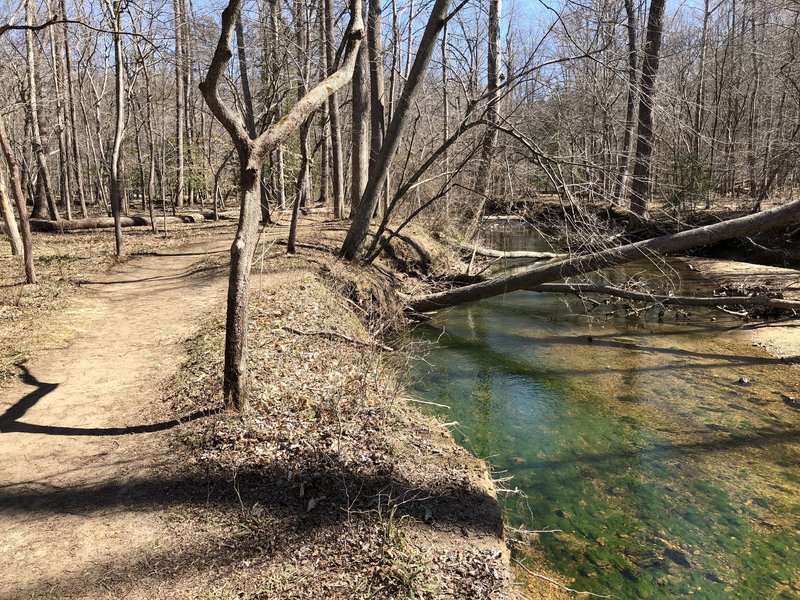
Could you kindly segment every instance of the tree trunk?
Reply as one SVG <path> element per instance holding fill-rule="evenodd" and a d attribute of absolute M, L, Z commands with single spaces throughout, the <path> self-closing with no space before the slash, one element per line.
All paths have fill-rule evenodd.
<path fill-rule="evenodd" d="M 62 25 L 63 45 L 66 75 L 66 97 L 70 134 L 70 148 L 72 159 L 72 167 L 75 179 L 81 215 L 84 219 L 88 217 L 83 177 L 77 133 L 77 125 L 75 107 L 76 102 L 71 70 L 71 64 L 70 49 L 68 37 L 68 28 L 66 22 Z M 60 0 L 61 17 L 66 18 L 66 0 Z"/>
<path fill-rule="evenodd" d="M 121 26 L 121 15 L 122 7 L 121 0 L 110 0 L 109 7 L 115 32 L 113 36 L 115 73 L 115 97 L 116 119 L 114 142 L 111 163 L 111 205 L 115 226 L 115 250 L 117 256 L 121 256 L 123 243 L 122 232 L 120 217 L 123 181 L 120 166 L 125 123 L 125 100 L 123 56 Z"/>
<path fill-rule="evenodd" d="M 637 42 L 636 17 L 633 0 L 624 0 L 626 15 L 626 27 L 628 43 L 628 72 L 625 125 L 624 136 L 617 177 L 612 195 L 612 201 L 621 205 L 626 194 L 627 182 L 629 171 L 631 149 L 635 124 L 635 118 L 637 91 L 637 65 L 638 61 Z"/>
<path fill-rule="evenodd" d="M 0 148 L 6 160 L 10 176 L 11 190 L 16 205 L 20 223 L 23 246 L 26 280 L 30 284 L 35 284 L 37 280 L 33 261 L 32 242 L 25 196 L 23 190 L 19 167 L 10 143 L 5 126 L 4 120 L 0 116 Z"/>
<path fill-rule="evenodd" d="M 2 217 L 5 231 L 10 241 L 11 251 L 13 256 L 23 255 L 23 249 L 21 237 L 9 198 L 4 174 L 0 170 L 0 217 Z"/>
<path fill-rule="evenodd" d="M 370 79 L 370 152 L 369 167 L 370 177 L 374 173 L 385 133 L 384 75 L 382 39 L 382 21 L 381 16 L 382 0 L 370 0 L 368 13 L 367 36 L 367 45 Z M 388 191 L 385 187 L 381 194 L 382 200 L 382 213 L 386 213 L 388 201 Z"/>
<path fill-rule="evenodd" d="M 479 206 L 474 214 L 478 215 L 482 214 L 490 183 L 493 158 L 498 136 L 497 126 L 499 122 L 499 79 L 501 70 L 500 57 L 500 20 L 502 8 L 502 0 L 489 0 L 487 80 L 487 106 L 486 110 L 487 128 L 483 140 L 482 153 L 475 188 L 480 197 Z"/>
<path fill-rule="evenodd" d="M 563 261 L 531 268 L 503 277 L 421 297 L 409 303 L 411 309 L 422 312 L 482 299 L 551 282 L 656 255 L 672 254 L 727 239 L 749 235 L 777 226 L 800 221 L 800 200 L 764 212 L 627 245 L 590 254 L 572 257 Z"/>
<path fill-rule="evenodd" d="M 251 262 L 255 251 L 260 213 L 260 168 L 251 163 L 249 153 L 240 152 L 240 200 L 241 212 L 237 232 L 231 248 L 231 263 L 228 286 L 223 397 L 226 406 L 241 411 L 246 410 L 248 393 L 247 378 L 247 335 Z"/>
<path fill-rule="evenodd" d="M 630 208 L 633 214 L 642 219 L 646 218 L 650 193 L 651 175 L 650 165 L 654 142 L 653 121 L 653 112 L 655 92 L 655 83 L 659 66 L 665 0 L 651 0 L 643 55 L 638 118 L 637 140 L 634 161 L 634 170 L 631 193 Z"/>
<path fill-rule="evenodd" d="M 50 49 L 51 62 L 53 66 L 54 76 L 53 80 L 56 105 L 56 113 L 59 154 L 59 176 L 60 180 L 59 191 L 61 202 L 67 220 L 72 220 L 72 187 L 70 179 L 69 158 L 69 149 L 70 145 L 69 130 L 66 124 L 68 117 L 65 102 L 65 73 L 64 58 L 58 38 L 59 27 L 49 27 Z M 56 13 L 48 0 L 48 19 L 56 19 Z"/>
<path fill-rule="evenodd" d="M 341 255 L 348 260 L 355 259 L 368 232 L 371 219 L 386 180 L 392 160 L 400 143 L 403 132 L 409 120 L 410 114 L 418 89 L 424 78 L 439 34 L 448 15 L 450 0 L 436 0 L 418 48 L 416 56 L 408 78 L 387 131 L 385 139 L 376 162 L 376 168 L 369 180 L 359 203 L 341 250 Z"/>
<path fill-rule="evenodd" d="M 183 23 L 185 16 L 181 10 L 182 4 L 181 0 L 173 0 L 175 23 L 175 71 L 176 93 L 175 118 L 176 152 L 176 176 L 175 199 L 173 206 L 173 213 L 175 207 L 182 208 L 184 204 L 184 147 L 186 94 L 184 74 Z"/>
<path fill-rule="evenodd" d="M 369 72 L 367 47 L 361 46 L 359 53 L 352 82 L 352 143 L 351 166 L 351 218 L 355 219 L 359 211 L 359 205 L 369 178 L 369 85 L 368 78 Z"/>
<path fill-rule="evenodd" d="M 32 144 L 39 171 L 39 177 L 51 219 L 55 221 L 59 220 L 60 216 L 53 197 L 52 192 L 44 147 L 42 142 L 38 106 L 38 90 L 36 74 L 36 59 L 34 39 L 34 32 L 28 28 L 25 33 L 28 68 L 28 92 L 29 109 L 31 120 L 31 130 Z M 33 27 L 35 14 L 35 0 L 26 0 L 26 23 L 27 27 Z"/>

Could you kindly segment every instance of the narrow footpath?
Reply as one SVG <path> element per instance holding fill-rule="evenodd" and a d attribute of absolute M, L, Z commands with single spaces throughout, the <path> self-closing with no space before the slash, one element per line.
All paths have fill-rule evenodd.
<path fill-rule="evenodd" d="M 49 351 L 30 364 L 20 364 L 21 383 L 0 391 L 0 599 L 61 596 L 78 588 L 102 590 L 103 574 L 108 565 L 130 562 L 131 557 L 158 546 L 167 533 L 169 504 L 159 500 L 158 474 L 170 460 L 169 431 L 180 424 L 178 420 L 148 419 L 169 378 L 178 370 L 184 358 L 182 343 L 199 329 L 206 315 L 223 307 L 227 270 L 208 268 L 208 258 L 229 252 L 231 232 L 186 246 L 135 259 L 86 284 L 90 291 L 77 301 L 80 332 L 66 347 Z M 204 414 L 182 415 L 181 420 L 203 418 Z"/>

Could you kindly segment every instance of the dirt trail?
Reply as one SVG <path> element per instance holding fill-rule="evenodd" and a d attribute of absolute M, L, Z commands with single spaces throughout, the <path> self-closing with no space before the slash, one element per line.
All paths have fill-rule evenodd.
<path fill-rule="evenodd" d="M 208 256 L 229 251 L 231 233 L 153 256 L 141 257 L 86 285 L 91 291 L 78 301 L 77 318 L 82 330 L 67 347 L 49 352 L 30 364 L 22 365 L 22 383 L 0 391 L 0 598 L 61 597 L 60 585 L 77 575 L 160 545 L 167 533 L 166 506 L 154 507 L 140 497 L 143 486 L 130 483 L 151 480 L 169 460 L 167 440 L 176 421 L 152 422 L 146 419 L 166 380 L 176 372 L 183 359 L 182 341 L 195 332 L 210 309 L 223 304 L 225 289 L 225 270 L 204 268 Z"/>

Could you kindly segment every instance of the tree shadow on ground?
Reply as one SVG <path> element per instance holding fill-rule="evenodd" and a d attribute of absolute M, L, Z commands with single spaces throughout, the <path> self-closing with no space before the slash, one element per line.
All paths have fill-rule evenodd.
<path fill-rule="evenodd" d="M 187 544 L 182 534 L 144 556 L 131 552 L 123 559 L 76 569 L 58 580 L 60 590 L 81 589 L 103 579 L 104 585 L 136 580 L 144 561 L 149 567 L 157 563 L 158 569 L 147 569 L 148 576 L 169 584 L 176 574 L 199 573 L 211 568 L 217 573 L 252 559 L 263 563 L 289 561 L 302 549 L 323 547 L 329 553 L 341 547 L 343 557 L 350 556 L 343 547 L 353 545 L 362 556 L 378 564 L 376 534 L 391 518 L 396 525 L 406 518 L 437 530 L 460 531 L 463 536 L 501 536 L 502 522 L 499 506 L 485 490 L 458 483 L 431 482 L 419 486 L 397 475 L 392 464 L 363 466 L 343 463 L 334 452 L 319 452 L 315 460 L 303 463 L 302 470 L 288 471 L 271 463 L 233 472 L 219 468 L 178 471 L 178 466 L 155 469 L 147 476 L 124 480 L 105 481 L 74 488 L 35 490 L 21 488 L 0 490 L 0 516 L 45 519 L 48 515 L 98 513 L 122 509 L 143 512 L 167 510 L 168 514 L 190 515 L 191 527 L 210 524 L 208 533 Z M 45 592 L 54 582 L 40 582 L 35 589 L 23 591 L 34 595 Z M 170 545 L 174 540 L 180 545 L 176 548 Z"/>
<path fill-rule="evenodd" d="M 0 416 L 0 433 L 31 433 L 49 435 L 80 436 L 116 436 L 132 434 L 150 433 L 167 430 L 182 424 L 219 413 L 221 408 L 198 410 L 178 418 L 156 423 L 119 427 L 98 427 L 88 428 L 33 424 L 18 421 L 42 399 L 56 389 L 60 384 L 39 381 L 30 371 L 24 363 L 15 364 L 22 371 L 21 380 L 25 384 L 36 388 L 12 405 Z"/>

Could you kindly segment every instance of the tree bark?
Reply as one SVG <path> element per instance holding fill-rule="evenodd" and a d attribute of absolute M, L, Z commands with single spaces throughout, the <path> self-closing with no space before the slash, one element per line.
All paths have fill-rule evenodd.
<path fill-rule="evenodd" d="M 653 121 L 653 112 L 655 93 L 655 84 L 659 66 L 665 0 L 651 0 L 642 64 L 638 118 L 637 140 L 634 161 L 634 171 L 631 191 L 630 208 L 632 213 L 642 219 L 646 218 L 650 193 L 651 175 L 650 166 L 654 142 Z"/>
<path fill-rule="evenodd" d="M 32 247 L 32 241 L 25 196 L 23 190 L 19 166 L 10 143 L 5 126 L 4 120 L 0 116 L 0 148 L 5 157 L 10 176 L 11 190 L 16 205 L 19 218 L 23 247 L 26 278 L 27 283 L 34 285 L 37 281 L 34 265 Z"/>
<path fill-rule="evenodd" d="M 503 277 L 421 297 L 409 303 L 411 309 L 420 312 L 424 312 L 524 289 L 572 276 L 591 272 L 655 255 L 673 254 L 695 247 L 707 245 L 727 239 L 748 235 L 774 227 L 800 221 L 800 200 L 764 212 L 635 243 L 590 254 L 572 257 L 555 263 L 534 267 Z"/>
<path fill-rule="evenodd" d="M 0 216 L 2 217 L 5 231 L 10 243 L 12 255 L 17 256 L 23 254 L 22 242 L 17 224 L 9 198 L 4 174 L 0 170 Z"/>

